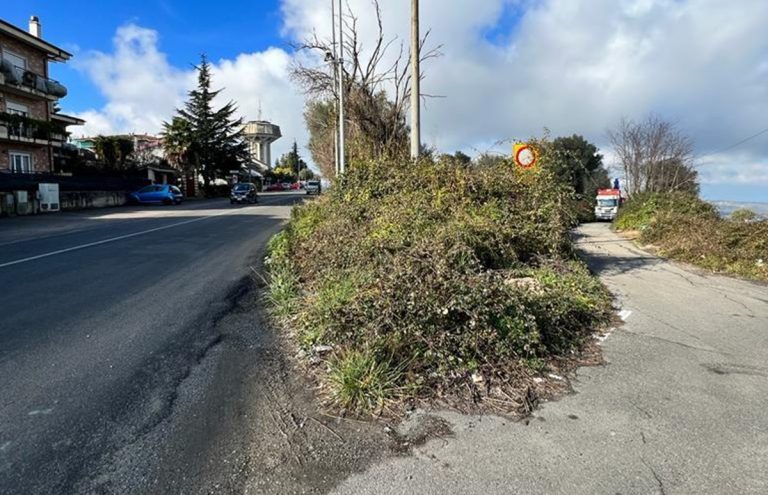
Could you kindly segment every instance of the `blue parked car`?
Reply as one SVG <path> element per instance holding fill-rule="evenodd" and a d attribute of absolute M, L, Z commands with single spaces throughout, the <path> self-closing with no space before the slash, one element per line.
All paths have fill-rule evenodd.
<path fill-rule="evenodd" d="M 139 190 L 129 195 L 129 202 L 137 204 L 181 204 L 183 199 L 183 194 L 178 187 L 171 185 L 164 185 L 158 184 L 146 186 Z"/>

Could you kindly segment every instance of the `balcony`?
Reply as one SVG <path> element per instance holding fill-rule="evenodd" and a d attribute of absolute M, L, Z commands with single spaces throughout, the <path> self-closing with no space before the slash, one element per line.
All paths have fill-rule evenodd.
<path fill-rule="evenodd" d="M 11 114 L 3 112 L 0 115 L 0 140 L 5 141 L 11 141 L 28 144 L 49 145 L 47 144 L 60 145 L 66 142 L 68 134 L 65 126 L 60 123 L 34 119 L 20 115 Z"/>
<path fill-rule="evenodd" d="M 13 65 L 9 60 L 0 58 L 0 85 L 14 92 L 24 95 L 34 95 L 43 97 L 50 100 L 56 100 L 67 95 L 67 88 L 57 81 L 43 76 L 26 69 Z"/>

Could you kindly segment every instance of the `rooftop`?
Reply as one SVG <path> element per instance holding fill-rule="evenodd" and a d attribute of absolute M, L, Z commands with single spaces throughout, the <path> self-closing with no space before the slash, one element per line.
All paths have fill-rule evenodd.
<path fill-rule="evenodd" d="M 70 53 L 44 40 L 33 35 L 26 31 L 0 19 L 0 33 L 13 37 L 20 41 L 33 46 L 45 52 L 48 56 L 50 60 L 62 62 L 69 60 L 72 56 Z"/>
<path fill-rule="evenodd" d="M 71 116 L 65 114 L 57 113 L 51 113 L 51 120 L 62 122 L 68 125 L 84 125 L 86 121 L 77 117 Z"/>

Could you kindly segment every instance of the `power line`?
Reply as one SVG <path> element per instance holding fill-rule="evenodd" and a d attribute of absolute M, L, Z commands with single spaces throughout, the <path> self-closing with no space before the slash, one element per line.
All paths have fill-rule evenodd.
<path fill-rule="evenodd" d="M 731 145 L 724 148 L 701 155 L 698 156 L 699 159 L 705 157 L 710 156 L 729 151 L 743 144 L 764 134 L 768 133 L 768 127 L 755 134 L 741 140 Z"/>

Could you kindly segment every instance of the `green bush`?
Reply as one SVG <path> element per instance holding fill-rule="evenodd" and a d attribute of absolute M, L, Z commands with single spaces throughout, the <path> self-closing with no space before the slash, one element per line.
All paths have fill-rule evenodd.
<path fill-rule="evenodd" d="M 768 220 L 760 220 L 748 210 L 743 210 L 727 219 L 721 219 L 714 206 L 694 196 L 680 193 L 637 195 L 620 209 L 615 225 L 619 230 L 641 230 L 640 243 L 656 245 L 661 255 L 695 264 L 713 271 L 729 273 L 760 280 L 768 280 Z"/>
<path fill-rule="evenodd" d="M 738 222 L 749 222 L 754 221 L 758 219 L 757 213 L 749 209 L 743 208 L 736 210 L 732 212 L 729 218 L 731 221 Z"/>
<path fill-rule="evenodd" d="M 483 166 L 467 167 L 450 160 L 413 162 L 357 163 L 329 193 L 296 209 L 286 230 L 270 242 L 271 285 L 278 285 L 278 314 L 287 314 L 284 294 L 292 296 L 288 308 L 298 313 L 292 321 L 299 343 L 310 353 L 315 345 L 330 345 L 334 350 L 328 361 L 330 370 L 327 381 L 339 405 L 359 411 L 381 408 L 390 400 L 407 395 L 427 396 L 437 390 L 449 393 L 472 384 L 471 376 L 479 374 L 504 386 L 506 378 L 529 368 L 539 371 L 547 358 L 569 352 L 609 317 L 610 295 L 573 256 L 569 230 L 575 223 L 571 193 L 545 170 L 521 171 L 507 160 Z M 294 278 L 285 278 L 288 269 Z"/>
<path fill-rule="evenodd" d="M 642 193 L 634 196 L 620 208 L 618 216 L 614 225 L 620 230 L 645 230 L 662 217 L 678 215 L 691 216 L 707 219 L 719 218 L 716 206 L 702 200 L 693 194 L 684 192 L 671 192 L 669 193 Z"/>

